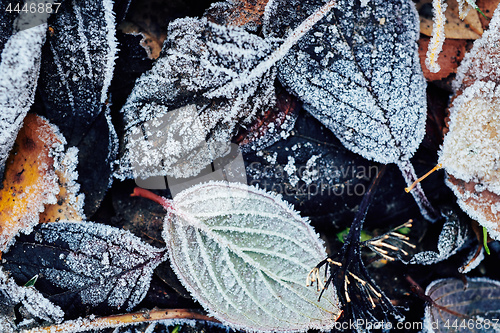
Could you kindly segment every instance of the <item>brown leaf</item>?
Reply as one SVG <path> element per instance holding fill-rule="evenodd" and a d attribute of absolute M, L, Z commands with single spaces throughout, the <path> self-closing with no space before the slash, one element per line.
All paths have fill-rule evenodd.
<path fill-rule="evenodd" d="M 82 194 L 78 195 L 79 186 L 76 182 L 77 175 L 75 171 L 77 158 L 77 148 L 70 148 L 61 161 L 61 165 L 56 168 L 55 172 L 58 179 L 59 192 L 56 196 L 57 202 L 53 204 L 46 205 L 44 212 L 40 214 L 39 219 L 40 223 L 56 222 L 63 221 L 82 221 L 86 218 L 83 212 L 84 197 Z"/>
<path fill-rule="evenodd" d="M 6 164 L 5 178 L 3 182 L 3 187 L 0 193 L 0 251 L 5 251 L 12 242 L 12 240 L 20 231 L 27 232 L 38 223 L 38 216 L 44 209 L 44 204 L 55 203 L 59 188 L 54 166 L 54 152 L 62 149 L 65 140 L 54 126 L 50 125 L 47 120 L 31 114 L 25 118 L 23 127 L 19 133 L 10 156 Z"/>
<path fill-rule="evenodd" d="M 495 10 L 498 6 L 500 2 L 499 0 L 477 0 L 476 3 L 477 5 L 488 18 L 491 19 Z M 485 31 L 488 28 L 489 24 L 489 20 L 485 19 L 482 15 L 479 15 L 479 18 Z"/>
<path fill-rule="evenodd" d="M 262 18 L 266 4 L 268 3 L 268 0 L 236 0 L 230 1 L 216 3 L 206 11 L 205 15 L 208 19 L 208 20 L 221 25 L 249 27 L 253 30 L 255 30 L 262 25 Z"/>
<path fill-rule="evenodd" d="M 481 39 L 475 42 L 471 51 L 466 55 L 457 71 L 456 81 L 452 83 L 456 93 L 450 107 L 449 130 L 445 137 L 441 151 L 439 161 L 446 170 L 450 177 L 447 183 L 454 191 L 460 206 L 472 218 L 488 229 L 489 234 L 495 239 L 500 239 L 500 174 L 498 165 L 500 158 L 498 154 L 500 150 L 500 119 L 497 112 L 500 107 L 500 102 L 497 86 L 500 81 L 500 72 L 497 67 L 500 59 L 500 12 L 497 11 L 490 24 L 490 29 L 484 33 Z"/>
<path fill-rule="evenodd" d="M 458 200 L 458 202 L 462 209 L 471 215 L 483 221 L 488 221 L 487 227 L 489 232 L 500 234 L 500 210 L 494 209 L 500 202 L 500 195 L 486 189 L 479 191 L 477 190 L 482 187 L 479 183 L 473 181 L 467 182 L 463 180 L 455 178 L 453 175 L 448 175 L 447 184 L 452 189 Z"/>
<path fill-rule="evenodd" d="M 458 5 L 455 0 L 451 0 L 446 2 L 448 6 L 445 13 L 446 18 L 445 31 L 445 35 L 447 39 L 476 39 L 480 38 L 483 32 L 483 27 L 479 18 L 477 11 L 471 9 L 463 21 L 459 17 Z M 420 32 L 427 36 L 431 36 L 433 24 L 432 17 L 432 0 L 422 0 L 417 3 L 417 9 L 420 14 Z"/>
<path fill-rule="evenodd" d="M 419 40 L 419 53 L 420 61 L 425 78 L 429 81 L 441 80 L 456 72 L 458 66 L 465 54 L 466 50 L 467 41 L 463 39 L 449 39 L 445 40 L 442 51 L 438 59 L 438 63 L 441 69 L 438 73 L 431 73 L 425 64 L 426 55 L 428 48 L 430 38 L 426 37 L 421 37 Z"/>

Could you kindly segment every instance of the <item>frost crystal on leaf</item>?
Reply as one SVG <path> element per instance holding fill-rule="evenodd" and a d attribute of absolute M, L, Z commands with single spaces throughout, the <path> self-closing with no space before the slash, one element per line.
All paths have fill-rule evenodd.
<path fill-rule="evenodd" d="M 22 287 L 17 285 L 0 266 L 0 309 L 4 311 L 0 311 L 0 329 L 4 332 L 8 331 L 8 327 L 13 328 L 16 326 L 14 319 L 19 320 L 23 318 L 8 318 L 8 316 L 1 307 L 1 306 L 12 307 L 12 309 L 20 303 L 24 311 L 18 311 L 21 313 L 25 312 L 31 316 L 50 322 L 60 322 L 63 320 L 64 314 L 60 307 L 53 304 L 34 288 L 30 287 Z"/>
<path fill-rule="evenodd" d="M 40 66 L 41 49 L 45 39 L 47 24 L 43 24 L 36 27 L 18 32 L 11 36 L 6 42 L 3 48 L 0 58 L 0 160 L 0 181 L 3 177 L 4 167 L 17 134 L 30 107 L 34 100 L 34 95 L 38 77 Z"/>
<path fill-rule="evenodd" d="M 392 163 L 411 157 L 416 150 L 424 135 L 426 112 L 425 82 L 419 63 L 416 41 L 419 36 L 418 16 L 412 2 L 403 0 L 390 1 L 380 0 L 361 3 L 357 1 L 338 1 L 335 9 L 318 22 L 278 64 L 278 79 L 304 102 L 304 107 L 334 133 L 346 147 L 366 158 L 383 163 Z M 283 37 L 288 27 L 295 27 L 302 19 L 320 6 L 322 1 L 273 1 L 274 16 L 265 23 L 264 31 L 271 36 Z"/>
<path fill-rule="evenodd" d="M 133 177 L 141 176 L 145 178 L 156 175 L 168 175 L 176 177 L 186 177 L 195 175 L 215 158 L 224 155 L 229 149 L 230 141 L 239 126 L 248 124 L 257 113 L 268 109 L 275 104 L 274 86 L 275 70 L 272 66 L 257 73 L 252 71 L 271 54 L 277 41 L 272 39 L 268 40 L 252 35 L 240 28 L 219 26 L 204 19 L 185 18 L 174 21 L 170 25 L 162 56 L 150 72 L 143 75 L 136 83 L 135 87 L 122 111 L 125 115 L 127 126 L 127 153 L 122 162 L 125 166 L 124 173 L 129 167 Z M 249 78 L 251 72 L 255 75 Z"/>
<path fill-rule="evenodd" d="M 450 332 L 498 332 L 498 327 L 495 323 L 499 322 L 500 316 L 500 282 L 498 281 L 485 278 L 467 278 L 465 285 L 463 280 L 450 278 L 433 281 L 426 289 L 425 294 L 431 298 L 437 306 L 433 304 L 428 304 L 425 309 L 424 326 L 423 332 L 427 333 Z M 458 325 L 452 326 L 447 324 L 458 322 Z"/>
<path fill-rule="evenodd" d="M 498 204 L 498 198 L 500 194 L 500 175 L 499 171 L 500 149 L 500 137 L 498 131 L 500 127 L 500 119 L 498 112 L 500 105 L 500 72 L 497 65 L 500 60 L 500 13 L 497 9 L 489 26 L 489 30 L 483 34 L 482 38 L 475 42 L 472 50 L 466 55 L 457 72 L 457 78 L 453 85 L 456 92 L 450 111 L 449 131 L 445 137 L 442 148 L 439 154 L 439 160 L 449 175 L 446 183 L 454 192 L 462 209 L 486 228 L 493 238 L 500 239 L 500 208 Z"/>
<path fill-rule="evenodd" d="M 46 107 L 47 117 L 52 120 L 61 118 L 65 120 L 57 122 L 70 145 L 78 145 L 84 135 L 94 123 L 96 118 L 103 110 L 102 106 L 108 97 L 107 93 L 112 77 L 117 49 L 117 43 L 115 37 L 115 26 L 112 0 L 84 1 L 66 1 L 62 3 L 57 14 L 49 21 L 55 32 L 49 35 L 47 43 L 43 50 L 43 61 L 40 77 L 40 91 Z"/>
<path fill-rule="evenodd" d="M 304 331 L 309 328 L 330 329 L 340 311 L 335 288 L 329 288 L 318 303 L 318 294 L 314 289 L 306 287 L 306 278 L 311 268 L 326 257 L 325 249 L 308 222 L 278 197 L 256 188 L 234 183 L 211 182 L 193 187 L 178 194 L 172 202 L 165 220 L 163 235 L 166 240 L 172 265 L 180 279 L 197 300 L 214 316 L 230 326 L 255 331 Z"/>
<path fill-rule="evenodd" d="M 428 265 L 437 263 L 446 259 L 453 255 L 459 250 L 460 250 L 467 240 L 468 231 L 468 227 L 463 223 L 449 210 L 447 213 L 443 214 L 446 219 L 439 237 L 437 247 L 438 251 L 427 251 L 418 253 L 413 256 L 409 262 L 411 264 L 419 264 Z"/>
<path fill-rule="evenodd" d="M 146 244 L 129 232 L 105 225 L 88 222 L 65 222 L 61 223 L 50 223 L 39 225 L 31 235 L 19 240 L 13 248 L 3 256 L 6 262 L 4 267 L 20 280 L 39 274 L 37 285 L 41 290 L 55 286 L 64 292 L 50 296 L 52 301 L 64 303 L 78 294 L 82 303 L 94 306 L 105 304 L 112 308 L 130 310 L 144 298 L 148 289 L 153 269 L 166 258 L 165 249 L 158 249 Z"/>

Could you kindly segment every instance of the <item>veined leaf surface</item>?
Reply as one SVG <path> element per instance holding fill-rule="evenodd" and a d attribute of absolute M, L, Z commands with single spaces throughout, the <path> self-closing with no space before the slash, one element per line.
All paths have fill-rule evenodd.
<path fill-rule="evenodd" d="M 235 183 L 210 182 L 192 187 L 178 194 L 173 201 L 165 220 L 164 233 L 174 270 L 191 293 L 212 315 L 233 327 L 254 331 L 304 331 L 309 328 L 330 329 L 340 312 L 335 288 L 328 288 L 318 302 L 318 294 L 315 289 L 306 287 L 306 276 L 313 267 L 326 256 L 324 246 L 306 220 L 298 215 L 292 208 L 278 197 L 253 187 Z"/>

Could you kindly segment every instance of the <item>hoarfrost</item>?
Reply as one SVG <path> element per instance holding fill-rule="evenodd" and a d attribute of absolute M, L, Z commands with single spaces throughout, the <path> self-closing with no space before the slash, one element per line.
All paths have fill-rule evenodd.
<path fill-rule="evenodd" d="M 112 0 L 90 1 L 67 1 L 62 3 L 51 25 L 56 32 L 48 37 L 48 41 L 43 50 L 43 61 L 40 78 L 40 91 L 47 109 L 47 117 L 53 121 L 58 118 L 64 120 L 57 122 L 70 145 L 78 145 L 97 117 L 103 110 L 103 105 L 108 98 L 107 93 L 112 78 L 117 49 L 117 43 L 115 37 L 115 26 Z"/>
<path fill-rule="evenodd" d="M 45 321 L 58 323 L 62 321 L 64 316 L 64 313 L 61 308 L 53 304 L 40 293 L 32 287 L 24 287 L 18 286 L 12 278 L 0 267 L 0 300 L 2 300 L 1 305 L 14 309 L 13 308 L 19 304 L 21 304 L 21 310 L 17 312 L 22 314 L 25 312 L 34 318 L 38 318 Z M 19 321 L 23 318 L 9 318 L 8 314 L 3 311 L 0 317 L 0 328 L 3 332 L 7 332 L 16 328 L 15 320 Z"/>
<path fill-rule="evenodd" d="M 496 324 L 500 318 L 500 282 L 498 281 L 486 278 L 467 278 L 466 282 L 460 279 L 454 279 L 448 278 L 434 281 L 427 286 L 425 294 L 433 299 L 437 306 L 430 303 L 426 306 L 425 312 L 423 332 L 429 333 L 446 332 L 454 331 L 455 332 L 499 332 L 500 330 Z M 454 313 L 464 315 L 459 317 L 459 316 L 452 314 Z M 458 322 L 458 325 L 450 324 Z"/>
<path fill-rule="evenodd" d="M 136 83 L 135 87 L 122 111 L 125 115 L 127 126 L 126 140 L 128 154 L 122 159 L 136 178 L 167 174 L 174 177 L 195 175 L 215 158 L 221 156 L 229 150 L 230 141 L 236 130 L 238 124 L 247 125 L 258 112 L 269 109 L 275 104 L 274 85 L 275 69 L 269 68 L 253 78 L 248 78 L 249 73 L 272 52 L 278 40 L 265 40 L 236 27 L 230 28 L 219 26 L 204 19 L 185 18 L 174 21 L 170 25 L 162 56 L 151 71 L 142 76 Z M 176 111 L 180 115 L 166 118 L 171 111 Z M 191 154 L 196 154 L 196 158 L 191 158 Z"/>
<path fill-rule="evenodd" d="M 451 85 L 455 91 L 462 90 L 478 81 L 485 81 L 500 82 L 500 72 L 498 69 L 498 64 L 500 61 L 500 10 L 496 9 L 489 25 L 488 30 L 484 32 L 481 38 L 475 41 L 473 47 L 464 57 L 457 70 L 456 78 Z"/>
<path fill-rule="evenodd" d="M 309 328 L 326 329 L 331 328 L 339 311 L 335 288 L 329 288 L 318 303 L 318 293 L 306 287 L 305 278 L 312 267 L 325 258 L 325 248 L 305 218 L 301 217 L 279 197 L 253 187 L 236 183 L 211 182 L 194 186 L 178 194 L 171 203 L 165 222 L 163 234 L 168 247 L 172 266 L 183 283 L 192 294 L 209 312 L 229 326 L 254 331 L 304 331 Z"/>
<path fill-rule="evenodd" d="M 33 28 L 15 33 L 7 40 L 1 53 L 0 72 L 0 109 L 2 110 L 0 114 L 0 180 L 3 179 L 4 167 L 10 151 L 25 117 L 33 101 L 40 68 L 41 49 L 45 39 L 47 24 L 42 24 Z"/>
<path fill-rule="evenodd" d="M 425 131 L 426 108 L 425 81 L 419 63 L 416 41 L 419 37 L 418 15 L 411 1 L 400 0 L 391 2 L 382 0 L 366 2 L 337 1 L 335 10 L 326 15 L 278 64 L 278 79 L 304 102 L 304 107 L 334 133 L 346 147 L 366 158 L 383 163 L 392 163 L 412 156 L 422 139 Z M 303 18 L 322 4 L 320 0 L 305 3 L 297 0 L 292 2 L 274 1 L 269 11 L 273 13 L 265 23 L 264 32 L 271 36 L 284 37 L 287 27 L 295 27 Z M 385 18 L 385 24 L 380 24 L 380 18 Z"/>
<path fill-rule="evenodd" d="M 219 26 L 204 19 L 179 19 L 171 23 L 163 51 L 163 55 L 152 70 L 140 78 L 122 111 L 125 115 L 127 125 L 126 142 L 126 152 L 122 160 L 121 171 L 116 174 L 118 178 L 160 176 L 189 177 L 197 174 L 216 157 L 229 150 L 230 140 L 234 135 L 238 125 L 245 126 L 259 113 L 267 111 L 275 104 L 274 81 L 276 74 L 275 65 L 297 42 L 315 24 L 333 7 L 334 1 L 332 0 L 303 21 L 291 35 L 273 52 L 280 40 L 273 38 L 263 39 L 247 32 L 240 28 Z M 199 125 L 199 135 L 207 142 L 197 146 L 199 159 L 192 161 L 186 159 L 192 146 L 185 147 L 178 142 L 165 140 L 163 136 L 156 138 L 159 123 L 158 119 L 171 110 L 178 110 L 191 105 L 195 107 L 197 121 Z M 154 147 L 167 146 L 169 151 L 153 150 L 143 141 L 154 141 Z M 146 160 L 151 158 L 162 162 L 153 170 Z M 130 150 L 137 150 L 134 154 L 141 157 L 136 161 L 131 161 Z M 185 134 L 177 131 L 169 135 L 167 128 L 167 137 L 179 137 Z M 187 128 L 173 124 L 172 128 Z M 139 141 L 132 134 L 142 136 Z M 177 164 L 184 165 L 181 169 Z"/>
<path fill-rule="evenodd" d="M 127 231 L 122 230 L 105 225 L 88 222 L 63 222 L 39 225 L 28 240 L 19 240 L 9 253 L 4 254 L 5 267 L 11 271 L 13 275 L 40 274 L 39 285 L 45 281 L 64 290 L 61 296 L 65 297 L 69 294 L 78 294 L 81 298 L 82 303 L 94 306 L 105 304 L 113 308 L 130 310 L 144 298 L 148 289 L 153 269 L 166 258 L 165 249 L 158 249 L 144 243 L 138 238 Z M 47 257 L 46 249 L 53 253 L 51 257 Z"/>
<path fill-rule="evenodd" d="M 439 236 L 437 247 L 439 252 L 431 251 L 426 251 L 415 254 L 409 261 L 410 264 L 417 264 L 430 265 L 447 259 L 459 251 L 467 240 L 468 232 L 468 227 L 463 223 L 450 211 L 445 213 L 446 221 L 443 226 L 443 228 Z"/>

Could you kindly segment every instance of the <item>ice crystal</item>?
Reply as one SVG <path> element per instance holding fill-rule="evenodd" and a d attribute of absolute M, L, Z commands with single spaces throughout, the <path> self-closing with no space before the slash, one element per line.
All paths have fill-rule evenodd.
<path fill-rule="evenodd" d="M 34 95 L 40 68 L 41 49 L 45 39 L 47 24 L 43 24 L 36 27 L 18 32 L 14 34 L 8 39 L 3 47 L 0 60 L 0 123 L 0 181 L 3 177 L 5 163 L 16 138 L 17 134 L 30 107 L 34 100 Z"/>
<path fill-rule="evenodd" d="M 4 255 L 6 269 L 19 278 L 40 274 L 37 284 L 42 286 L 46 283 L 57 287 L 66 292 L 52 296 L 52 299 L 64 302 L 75 294 L 79 295 L 82 303 L 94 306 L 105 304 L 113 308 L 130 310 L 144 298 L 148 289 L 153 269 L 165 259 L 165 251 L 143 243 L 140 239 L 128 232 L 105 225 L 88 222 L 65 222 L 43 224 L 38 226 L 34 233 L 24 239 L 19 240 L 11 250 Z"/>
<path fill-rule="evenodd" d="M 61 322 L 64 316 L 64 313 L 61 308 L 53 304 L 34 288 L 18 286 L 12 278 L 0 267 L 0 305 L 15 308 L 19 303 L 23 309 L 18 313 L 23 313 L 24 311 L 32 317 L 41 319 L 50 322 Z M 14 322 L 14 319 L 20 320 L 24 318 L 11 318 L 3 311 L 0 315 L 0 329 L 4 332 L 9 331 L 9 325 L 12 330 L 17 326 Z M 3 314 L 6 318 L 1 318 Z"/>
<path fill-rule="evenodd" d="M 443 226 L 442 230 L 439 236 L 437 247 L 438 251 L 426 251 L 415 254 L 408 263 L 412 264 L 417 264 L 430 265 L 445 260 L 460 250 L 467 240 L 468 226 L 460 222 L 456 216 L 450 210 L 443 214 L 447 219 Z"/>
<path fill-rule="evenodd" d="M 346 147 L 366 158 L 383 163 L 392 163 L 411 157 L 424 136 L 426 112 L 425 81 L 419 64 L 416 41 L 419 37 L 418 16 L 412 2 L 403 0 L 389 1 L 337 1 L 335 10 L 327 14 L 278 64 L 278 79 L 304 102 L 304 107 L 334 133 Z M 295 27 L 301 19 L 320 6 L 322 1 L 304 1 L 273 1 L 270 18 L 263 29 L 268 35 L 281 37 L 287 33 L 287 27 Z"/>
<path fill-rule="evenodd" d="M 227 151 L 238 126 L 248 125 L 255 116 L 270 109 L 275 104 L 274 79 L 276 74 L 275 65 L 305 33 L 333 7 L 335 1 L 331 0 L 303 21 L 291 35 L 275 50 L 279 40 L 272 38 L 263 38 L 250 34 L 241 28 L 220 26 L 203 19 L 184 18 L 174 21 L 170 25 L 162 56 L 153 69 L 139 79 L 123 110 L 127 124 L 127 152 L 122 160 L 121 172 L 117 173 L 118 177 L 130 176 L 146 178 L 150 176 L 167 175 L 178 177 L 189 177 L 197 174 L 215 158 L 220 157 Z M 172 110 L 190 113 L 185 124 L 165 123 L 163 117 Z M 190 158 L 194 146 L 196 158 Z M 153 166 L 149 159 L 161 162 Z M 174 116 L 177 122 L 185 120 Z"/>
<path fill-rule="evenodd" d="M 178 276 L 190 292 L 209 312 L 229 326 L 255 331 L 304 331 L 309 328 L 329 329 L 339 313 L 335 287 L 324 292 L 324 297 L 318 302 L 318 293 L 305 287 L 305 279 L 311 267 L 326 256 L 325 249 L 306 219 L 301 217 L 279 197 L 246 185 L 234 183 L 211 182 L 193 187 L 178 194 L 171 203 L 165 222 L 163 235 L 166 240 L 172 265 Z"/>
<path fill-rule="evenodd" d="M 81 142 L 83 136 L 94 123 L 96 118 L 103 110 L 102 106 L 108 98 L 107 92 L 111 82 L 117 50 L 114 16 L 112 9 L 113 5 L 111 0 L 89 1 L 67 1 L 62 3 L 57 14 L 50 23 L 55 32 L 49 35 L 48 41 L 43 50 L 43 60 L 40 77 L 40 89 L 47 111 L 47 117 L 53 121 L 57 119 L 65 119 L 57 122 L 70 145 L 76 145 Z"/>

